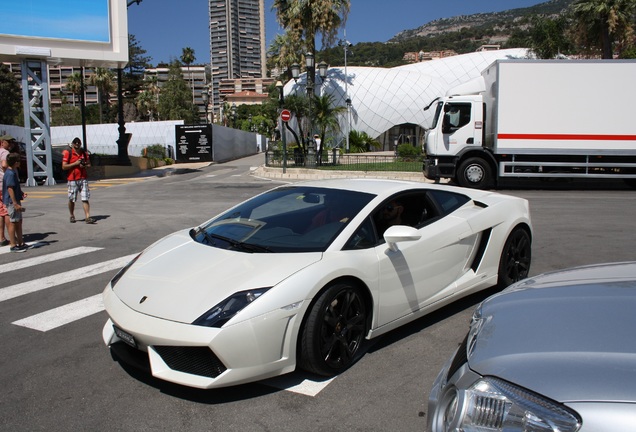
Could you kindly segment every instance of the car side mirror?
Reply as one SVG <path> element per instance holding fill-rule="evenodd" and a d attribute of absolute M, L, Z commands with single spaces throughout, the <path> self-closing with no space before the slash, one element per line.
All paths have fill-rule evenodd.
<path fill-rule="evenodd" d="M 387 229 L 384 234 L 384 238 L 387 243 L 390 250 L 394 251 L 398 251 L 397 243 L 402 242 L 414 241 L 419 240 L 421 236 L 420 232 L 416 229 L 412 227 L 404 225 L 395 225 Z"/>

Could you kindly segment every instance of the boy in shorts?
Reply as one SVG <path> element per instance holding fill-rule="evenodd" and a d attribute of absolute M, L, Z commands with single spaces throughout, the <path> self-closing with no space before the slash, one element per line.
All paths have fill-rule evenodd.
<path fill-rule="evenodd" d="M 20 202 L 27 196 L 21 190 L 20 183 L 17 171 L 20 163 L 20 155 L 17 153 L 12 153 L 7 156 L 7 169 L 4 174 L 2 189 L 3 201 L 6 207 L 9 217 L 8 232 L 11 252 L 25 252 L 29 247 L 23 242 L 22 225 L 22 213 L 24 210 Z"/>

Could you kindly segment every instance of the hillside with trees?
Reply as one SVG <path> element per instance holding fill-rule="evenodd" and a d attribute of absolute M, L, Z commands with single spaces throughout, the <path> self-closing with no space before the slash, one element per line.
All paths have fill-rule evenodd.
<path fill-rule="evenodd" d="M 504 48 L 526 47 L 533 49 L 539 58 L 552 58 L 560 54 L 610 58 L 616 53 L 621 58 L 634 58 L 634 9 L 636 0 L 552 0 L 531 7 L 512 9 L 500 12 L 473 14 L 435 20 L 414 29 L 401 31 L 387 42 L 359 43 L 352 47 L 347 58 L 348 65 L 357 66 L 392 67 L 405 64 L 404 54 L 410 52 L 452 50 L 459 54 L 473 52 L 482 45 L 497 44 Z M 342 65 L 344 58 L 342 46 L 325 49 L 319 56 L 331 65 Z M 598 35 L 602 33 L 599 29 L 608 23 L 613 26 L 610 30 L 614 50 L 610 53 L 599 43 Z M 609 15 L 608 19 L 603 18 L 604 14 Z"/>

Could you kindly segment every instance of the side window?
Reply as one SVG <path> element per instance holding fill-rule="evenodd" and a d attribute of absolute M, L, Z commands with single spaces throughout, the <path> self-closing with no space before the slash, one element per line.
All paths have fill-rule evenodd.
<path fill-rule="evenodd" d="M 344 246 L 344 250 L 363 249 L 374 247 L 377 243 L 377 238 L 375 232 L 374 226 L 370 218 L 367 218 Z"/>
<path fill-rule="evenodd" d="M 451 213 L 463 205 L 470 200 L 467 196 L 451 192 L 438 190 L 431 190 L 429 193 L 436 203 L 439 209 L 442 213 L 442 215 L 446 215 Z"/>
<path fill-rule="evenodd" d="M 378 237 L 381 238 L 386 230 L 391 226 L 396 225 L 404 225 L 418 228 L 426 224 L 425 220 L 435 215 L 434 207 L 427 198 L 425 191 L 414 191 L 407 193 L 394 196 L 378 207 L 373 214 L 373 217 L 377 232 Z"/>
<path fill-rule="evenodd" d="M 465 103 L 449 103 L 443 108 L 445 109 L 444 120 L 444 133 L 450 133 L 466 125 L 470 122 L 471 114 L 471 104 Z"/>

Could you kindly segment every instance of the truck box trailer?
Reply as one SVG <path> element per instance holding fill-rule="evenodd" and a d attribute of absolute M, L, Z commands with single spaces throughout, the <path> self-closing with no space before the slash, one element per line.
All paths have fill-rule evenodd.
<path fill-rule="evenodd" d="M 502 178 L 623 178 L 631 184 L 636 184 L 636 117 L 632 104 L 636 97 L 636 60 L 498 60 L 485 69 L 477 79 L 450 90 L 445 96 L 433 101 L 426 109 L 436 108 L 425 136 L 425 176 L 430 179 L 451 178 L 464 187 L 483 188 L 493 187 Z"/>

